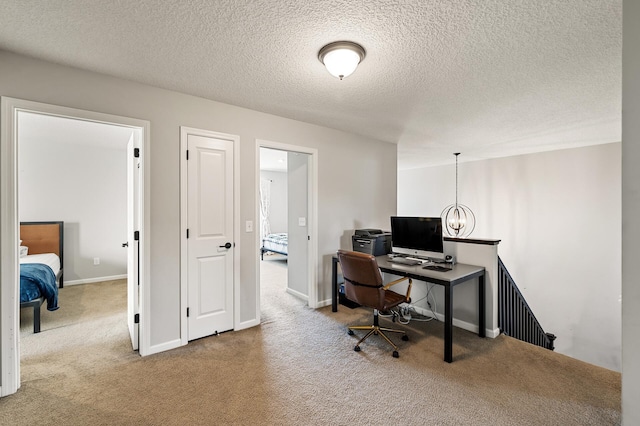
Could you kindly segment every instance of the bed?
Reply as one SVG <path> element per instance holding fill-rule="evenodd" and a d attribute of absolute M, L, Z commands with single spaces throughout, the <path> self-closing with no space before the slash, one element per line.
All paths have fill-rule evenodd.
<path fill-rule="evenodd" d="M 284 255 L 288 255 L 288 244 L 287 233 L 275 233 L 273 234 L 269 234 L 263 238 L 262 242 L 261 253 L 261 260 L 264 260 L 264 252 L 272 252 Z"/>
<path fill-rule="evenodd" d="M 63 222 L 20 222 L 20 308 L 33 308 L 33 327 L 34 333 L 40 333 L 40 307 L 46 302 L 48 311 L 58 310 L 58 288 L 63 288 Z"/>

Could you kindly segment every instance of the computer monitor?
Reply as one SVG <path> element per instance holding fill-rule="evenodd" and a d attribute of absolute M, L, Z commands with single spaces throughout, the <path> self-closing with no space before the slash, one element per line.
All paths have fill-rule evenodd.
<path fill-rule="evenodd" d="M 440 217 L 407 217 L 391 216 L 392 252 L 402 254 L 437 259 L 444 259 L 442 221 Z"/>

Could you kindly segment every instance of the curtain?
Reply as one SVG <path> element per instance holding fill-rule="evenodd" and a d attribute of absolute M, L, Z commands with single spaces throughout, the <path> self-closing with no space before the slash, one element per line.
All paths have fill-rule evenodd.
<path fill-rule="evenodd" d="M 261 240 L 267 235 L 271 233 L 270 227 L 269 216 L 270 212 L 271 192 L 271 180 L 261 178 L 260 181 L 260 238 Z"/>

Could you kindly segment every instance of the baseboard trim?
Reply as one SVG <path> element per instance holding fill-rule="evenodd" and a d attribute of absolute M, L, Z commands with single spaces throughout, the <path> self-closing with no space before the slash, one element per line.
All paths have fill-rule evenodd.
<path fill-rule="evenodd" d="M 150 346 L 148 352 L 142 356 L 146 356 L 158 353 L 163 352 L 180 347 L 182 344 L 180 339 L 174 339 L 176 340 L 169 341 L 161 344 L 155 345 Z"/>
<path fill-rule="evenodd" d="M 245 329 L 260 325 L 260 321 L 256 319 L 252 319 L 252 320 L 242 322 L 237 325 L 234 329 L 235 331 L 239 331 Z"/>
<path fill-rule="evenodd" d="M 317 302 L 316 308 L 320 308 L 324 307 L 329 306 L 332 304 L 332 300 L 330 299 L 326 299 L 322 301 Z"/>
<path fill-rule="evenodd" d="M 308 302 L 308 296 L 302 293 L 295 290 L 290 289 L 292 288 L 287 287 L 286 292 L 296 297 Z"/>
<path fill-rule="evenodd" d="M 100 277 L 84 279 L 68 281 L 63 281 L 63 286 L 68 286 L 86 284 L 107 281 L 111 281 L 125 279 L 127 278 L 127 274 L 122 274 L 124 275 L 119 275 Z"/>

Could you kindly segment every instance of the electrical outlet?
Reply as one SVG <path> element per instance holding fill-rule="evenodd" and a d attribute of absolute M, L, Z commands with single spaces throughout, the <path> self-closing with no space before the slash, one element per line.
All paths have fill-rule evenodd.
<path fill-rule="evenodd" d="M 100 263 L 100 258 L 98 257 L 94 257 L 93 262 L 94 265 L 99 265 Z"/>

